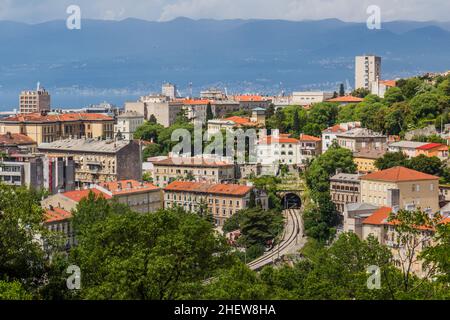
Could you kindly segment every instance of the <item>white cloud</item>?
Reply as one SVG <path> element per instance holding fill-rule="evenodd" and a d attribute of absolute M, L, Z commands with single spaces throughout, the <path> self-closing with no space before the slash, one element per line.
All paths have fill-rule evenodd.
<path fill-rule="evenodd" d="M 42 0 L 38 1 L 30 0 L 0 0 L 0 20 L 12 20 L 30 22 L 38 22 L 56 19 L 63 19 L 67 17 L 65 10 L 71 4 L 80 5 L 84 18 L 111 19 L 123 19 L 129 17 L 133 17 L 150 20 L 169 20 L 181 16 L 197 19 L 202 18 L 226 19 L 239 18 L 285 19 L 292 20 L 338 18 L 345 21 L 365 21 L 367 17 L 366 10 L 369 5 L 380 5 L 383 20 L 449 20 L 450 1 L 446 0 L 309 0 L 126 0 Z"/>

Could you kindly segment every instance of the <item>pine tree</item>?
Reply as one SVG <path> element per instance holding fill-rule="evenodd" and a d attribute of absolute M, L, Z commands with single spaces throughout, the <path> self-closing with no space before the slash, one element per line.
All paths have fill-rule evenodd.
<path fill-rule="evenodd" d="M 344 85 L 342 82 L 340 85 L 339 92 L 339 96 L 341 97 L 345 96 L 345 90 Z"/>
<path fill-rule="evenodd" d="M 214 116 L 212 110 L 210 101 L 209 103 L 208 101 L 206 113 L 207 120 L 209 120 L 213 119 Z"/>
<path fill-rule="evenodd" d="M 297 111 L 294 112 L 293 123 L 293 130 L 295 134 L 299 134 L 300 132 L 300 121 L 299 116 Z"/>

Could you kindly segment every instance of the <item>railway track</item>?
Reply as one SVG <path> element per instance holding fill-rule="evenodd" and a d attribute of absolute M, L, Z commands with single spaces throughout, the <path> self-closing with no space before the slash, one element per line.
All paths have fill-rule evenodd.
<path fill-rule="evenodd" d="M 296 244 L 297 235 L 301 233 L 300 217 L 296 209 L 286 209 L 287 215 L 287 219 L 284 230 L 283 236 L 283 240 L 276 246 L 270 251 L 265 253 L 264 255 L 252 261 L 247 264 L 249 268 L 253 270 L 257 270 L 268 264 L 272 263 L 284 254 L 288 252 L 290 248 Z"/>

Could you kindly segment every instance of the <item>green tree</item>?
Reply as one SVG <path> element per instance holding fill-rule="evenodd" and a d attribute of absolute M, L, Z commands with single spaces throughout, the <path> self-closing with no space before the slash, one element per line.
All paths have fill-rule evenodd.
<path fill-rule="evenodd" d="M 443 165 L 441 161 L 438 157 L 428 157 L 422 154 L 416 157 L 411 158 L 407 163 L 406 166 L 411 169 L 425 173 L 433 175 L 441 175 L 443 171 Z"/>
<path fill-rule="evenodd" d="M 19 281 L 10 282 L 2 281 L 0 279 L 0 301 L 3 300 L 32 300 L 33 296 L 24 289 L 22 285 Z"/>
<path fill-rule="evenodd" d="M 178 208 L 159 211 L 150 215 L 141 214 L 107 204 L 104 209 L 107 213 L 100 214 L 100 218 L 90 224 L 78 224 L 79 243 L 71 253 L 72 259 L 83 271 L 83 284 L 80 294 L 84 299 L 178 299 L 195 295 L 202 281 L 212 276 L 218 269 L 229 267 L 234 261 L 224 238 L 218 237 L 214 232 L 211 224 L 193 213 L 188 213 Z M 74 217 L 90 208 L 90 215 L 99 216 L 98 207 L 104 206 L 102 199 L 91 199 L 81 207 L 78 206 Z"/>
<path fill-rule="evenodd" d="M 298 112 L 296 112 L 294 113 L 293 124 L 293 130 L 295 134 L 299 134 L 300 132 L 300 121 L 299 117 Z"/>
<path fill-rule="evenodd" d="M 214 118 L 214 116 L 212 110 L 211 104 L 209 101 L 207 105 L 206 116 L 206 120 L 210 120 Z"/>
<path fill-rule="evenodd" d="M 379 170 L 383 170 L 398 166 L 406 166 L 408 159 L 406 155 L 402 152 L 398 152 L 388 152 L 386 153 L 381 157 L 377 159 L 376 160 L 374 164 Z"/>
<path fill-rule="evenodd" d="M 364 88 L 360 88 L 355 90 L 350 94 L 355 97 L 364 98 L 371 93 L 370 92 L 370 91 Z"/>
<path fill-rule="evenodd" d="M 384 97 L 384 101 L 387 105 L 391 105 L 395 103 L 401 102 L 405 100 L 405 98 L 401 89 L 397 87 L 392 87 L 387 90 Z"/>
<path fill-rule="evenodd" d="M 154 114 L 151 114 L 149 120 L 147 121 L 151 124 L 157 124 L 157 120 Z"/>
<path fill-rule="evenodd" d="M 341 97 L 345 96 L 345 90 L 344 85 L 345 84 L 341 83 L 339 89 L 339 96 Z"/>
<path fill-rule="evenodd" d="M 146 147 L 145 148 L 143 152 L 143 158 L 146 159 L 150 157 L 153 157 L 161 155 L 161 149 L 162 149 L 160 145 L 156 143 L 151 143 L 153 144 L 150 144 Z"/>

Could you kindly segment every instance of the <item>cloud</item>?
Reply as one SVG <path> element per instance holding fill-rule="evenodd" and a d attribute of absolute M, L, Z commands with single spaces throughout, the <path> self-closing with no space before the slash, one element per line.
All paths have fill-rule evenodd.
<path fill-rule="evenodd" d="M 57 19 L 63 19 L 67 18 L 66 9 L 71 4 L 80 5 L 83 18 L 108 19 L 118 20 L 130 17 L 152 20 L 166 21 L 181 16 L 197 19 L 202 18 L 225 19 L 241 18 L 280 19 L 296 20 L 313 19 L 336 18 L 346 21 L 365 21 L 367 17 L 366 8 L 371 5 L 377 5 L 381 8 L 382 20 L 438 20 L 447 21 L 450 8 L 450 1 L 446 0 L 304 0 L 126 0 L 42 0 L 38 1 L 30 0 L 0 0 L 0 20 L 11 20 L 29 22 L 33 23 Z"/>

